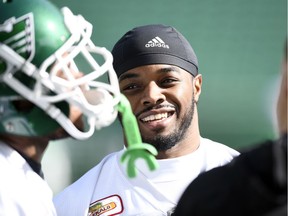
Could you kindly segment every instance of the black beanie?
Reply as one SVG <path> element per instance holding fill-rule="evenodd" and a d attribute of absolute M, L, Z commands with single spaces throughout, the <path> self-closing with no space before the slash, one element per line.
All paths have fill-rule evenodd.
<path fill-rule="evenodd" d="M 115 45 L 112 50 L 113 59 L 113 65 L 118 77 L 125 72 L 136 67 L 153 64 L 165 64 L 178 66 L 195 76 L 198 74 L 198 62 L 196 54 L 191 46 L 184 36 L 173 27 L 159 24 L 152 25 L 147 25 L 134 28 L 123 35 Z"/>

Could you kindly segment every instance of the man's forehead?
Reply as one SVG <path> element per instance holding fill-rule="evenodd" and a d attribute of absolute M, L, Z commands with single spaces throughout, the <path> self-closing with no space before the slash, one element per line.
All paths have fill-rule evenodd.
<path fill-rule="evenodd" d="M 186 71 L 176 66 L 170 65 L 159 64 L 156 64 L 152 65 L 146 65 L 137 67 L 129 70 L 125 72 L 119 77 L 119 81 L 121 81 L 124 79 L 141 77 L 146 76 L 152 73 L 162 75 L 160 74 L 171 73 L 187 73 Z"/>

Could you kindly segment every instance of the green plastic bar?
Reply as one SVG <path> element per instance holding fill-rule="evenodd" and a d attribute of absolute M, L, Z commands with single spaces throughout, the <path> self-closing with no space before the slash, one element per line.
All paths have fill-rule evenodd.
<path fill-rule="evenodd" d="M 124 133 L 126 138 L 127 144 L 126 150 L 123 154 L 121 158 L 121 162 L 123 163 L 127 160 L 127 171 L 128 177 L 132 178 L 135 177 L 137 172 L 135 164 L 137 159 L 141 158 L 145 160 L 150 170 L 154 170 L 158 168 L 158 164 L 155 157 L 158 153 L 154 146 L 150 145 L 152 144 L 143 143 L 141 138 L 139 129 L 136 118 L 133 113 L 129 102 L 127 98 L 122 94 L 121 95 L 120 102 L 117 107 L 122 116 L 122 124 L 124 129 Z"/>

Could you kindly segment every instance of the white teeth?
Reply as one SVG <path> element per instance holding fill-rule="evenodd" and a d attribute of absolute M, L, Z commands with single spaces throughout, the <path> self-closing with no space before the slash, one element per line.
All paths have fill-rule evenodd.
<path fill-rule="evenodd" d="M 165 118 L 169 117 L 168 116 L 168 113 L 160 113 L 162 114 L 151 115 L 146 117 L 141 120 L 144 122 L 146 122 L 155 120 L 159 120 Z"/>

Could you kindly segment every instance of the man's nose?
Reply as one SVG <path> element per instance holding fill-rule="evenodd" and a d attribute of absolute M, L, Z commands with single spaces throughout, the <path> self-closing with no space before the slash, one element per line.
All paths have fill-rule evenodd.
<path fill-rule="evenodd" d="M 154 105 L 159 104 L 166 100 L 166 98 L 163 92 L 165 90 L 160 87 L 154 81 L 152 82 L 151 82 L 146 86 L 142 95 L 141 102 L 144 105 Z"/>

